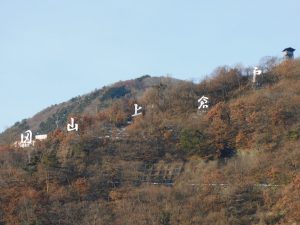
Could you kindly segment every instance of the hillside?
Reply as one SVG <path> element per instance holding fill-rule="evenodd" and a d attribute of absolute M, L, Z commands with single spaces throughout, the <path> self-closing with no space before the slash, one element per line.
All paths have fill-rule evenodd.
<path fill-rule="evenodd" d="M 65 125 L 67 121 L 68 117 L 80 115 L 94 115 L 100 111 L 109 107 L 112 102 L 121 98 L 130 99 L 135 99 L 147 89 L 156 85 L 167 82 L 172 83 L 177 81 L 176 79 L 163 77 L 150 77 L 149 74 L 133 80 L 121 81 L 112 85 L 103 87 L 92 92 L 81 96 L 75 97 L 66 102 L 48 107 L 35 115 L 31 118 L 17 122 L 11 127 L 5 131 L 0 136 L 0 144 L 9 144 L 16 140 L 25 129 L 31 129 L 36 134 L 46 134 L 58 128 L 65 129 Z"/>
<path fill-rule="evenodd" d="M 219 67 L 211 77 L 198 84 L 169 78 L 145 76 L 134 80 L 120 82 L 85 95 L 74 98 L 67 102 L 47 108 L 30 119 L 17 123 L 0 135 L 0 225 L 25 224 L 58 224 L 65 225 L 100 224 L 129 225 L 136 224 L 187 225 L 194 224 L 215 225 L 263 225 L 300 224 L 300 60 L 289 60 L 268 68 L 258 80 L 259 84 L 255 88 L 251 83 L 251 77 L 241 68 Z M 24 130 L 30 128 L 36 133 L 48 133 L 48 139 L 29 148 L 23 149 L 15 148 L 10 145 Z M 72 115 L 79 124 L 79 133 L 67 133 L 65 124 Z M 209 100 L 209 109 L 202 112 L 198 110 L 198 99 L 202 96 L 207 96 Z M 135 103 L 143 106 L 143 115 L 132 118 Z"/>

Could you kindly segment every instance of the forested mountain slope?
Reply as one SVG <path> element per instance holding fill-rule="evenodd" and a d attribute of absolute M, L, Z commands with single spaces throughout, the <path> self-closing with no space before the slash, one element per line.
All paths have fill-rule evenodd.
<path fill-rule="evenodd" d="M 84 224 L 112 224 L 117 225 L 148 224 L 177 225 L 200 224 L 213 225 L 300 224 L 300 60 L 290 60 L 270 68 L 258 79 L 259 84 L 255 87 L 251 84 L 251 78 L 238 68 L 221 67 L 216 70 L 213 76 L 198 84 L 167 78 L 152 78 L 147 76 L 135 80 L 120 82 L 116 84 L 43 111 L 30 120 L 18 124 L 1 134 L 0 165 L 0 224 L 59 224 L 63 225 Z M 19 149 L 8 145 L 23 131 L 30 128 L 37 132 L 50 134 L 46 141 L 36 143 L 34 147 Z M 79 125 L 79 132 L 66 132 L 66 123 L 71 116 L 75 117 Z M 206 95 L 209 99 L 209 109 L 205 112 L 198 110 L 198 98 Z M 135 104 L 143 105 L 143 115 L 132 118 Z M 58 124 L 55 118 L 59 118 Z"/>
<path fill-rule="evenodd" d="M 107 108 L 114 101 L 121 98 L 131 98 L 133 99 L 140 95 L 147 89 L 156 85 L 167 82 L 170 83 L 177 82 L 176 79 L 161 77 L 150 77 L 149 74 L 133 80 L 121 81 L 109 86 L 105 86 L 101 89 L 97 89 L 90 93 L 80 96 L 75 97 L 63 103 L 50 106 L 35 115 L 31 118 L 16 122 L 15 125 L 0 134 L 0 143 L 5 144 L 11 143 L 14 139 L 15 141 L 25 129 L 31 129 L 36 134 L 45 134 L 55 130 L 56 128 L 64 129 L 67 121 L 68 117 L 80 115 L 94 115 L 100 111 Z"/>

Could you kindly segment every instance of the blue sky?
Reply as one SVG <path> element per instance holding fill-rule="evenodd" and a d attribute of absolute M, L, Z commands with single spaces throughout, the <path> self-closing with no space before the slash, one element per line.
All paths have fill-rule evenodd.
<path fill-rule="evenodd" d="M 120 80 L 131 79 L 146 74 L 155 76 L 168 75 L 182 79 L 200 79 L 209 74 L 219 65 L 233 65 L 240 63 L 253 66 L 264 56 L 281 56 L 281 49 L 290 46 L 300 50 L 299 10 L 300 4 L 298 0 L 275 1 L 268 0 L 258 1 L 229 0 L 225 1 L 215 0 L 208 1 L 204 0 L 111 0 L 107 1 L 99 0 L 78 1 L 74 0 L 0 0 L 0 98 L 1 104 L 0 131 L 17 121 L 32 116 L 46 107 L 66 100 Z"/>

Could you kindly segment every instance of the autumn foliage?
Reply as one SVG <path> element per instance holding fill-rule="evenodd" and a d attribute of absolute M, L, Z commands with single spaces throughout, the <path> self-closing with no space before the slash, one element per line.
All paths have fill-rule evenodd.
<path fill-rule="evenodd" d="M 53 128 L 49 125 L 55 116 L 41 123 L 40 129 L 50 129 L 47 141 L 38 142 L 34 147 L 23 149 L 8 145 L 0 145 L 0 225 L 48 225 L 100 224 L 128 225 L 137 224 L 186 225 L 190 224 L 225 225 L 263 225 L 300 224 L 300 151 L 300 63 L 298 59 L 267 67 L 267 71 L 260 79 L 260 85 L 256 87 L 251 86 L 251 79 L 242 68 L 221 67 L 215 70 L 212 76 L 198 84 L 167 78 L 153 78 L 145 76 L 135 80 L 120 82 L 110 87 L 106 87 L 89 95 L 72 99 L 69 106 L 70 111 L 58 110 L 57 114 L 63 114 L 65 119 L 75 117 L 80 126 L 79 133 L 68 133 L 58 122 L 58 127 Z M 209 109 L 205 112 L 199 112 L 197 101 L 203 94 L 210 98 Z M 142 116 L 132 118 L 135 102 L 143 106 Z M 2 139 L 11 140 L 18 129 L 14 128 L 3 134 Z M 15 125 L 27 128 L 26 122 Z M 76 106 L 70 106 L 73 101 Z"/>

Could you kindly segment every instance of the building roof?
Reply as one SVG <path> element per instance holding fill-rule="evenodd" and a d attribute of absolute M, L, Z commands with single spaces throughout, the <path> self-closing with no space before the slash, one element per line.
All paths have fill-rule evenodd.
<path fill-rule="evenodd" d="M 285 48 L 282 52 L 288 51 L 289 52 L 294 52 L 296 49 L 289 47 L 287 48 Z"/>

